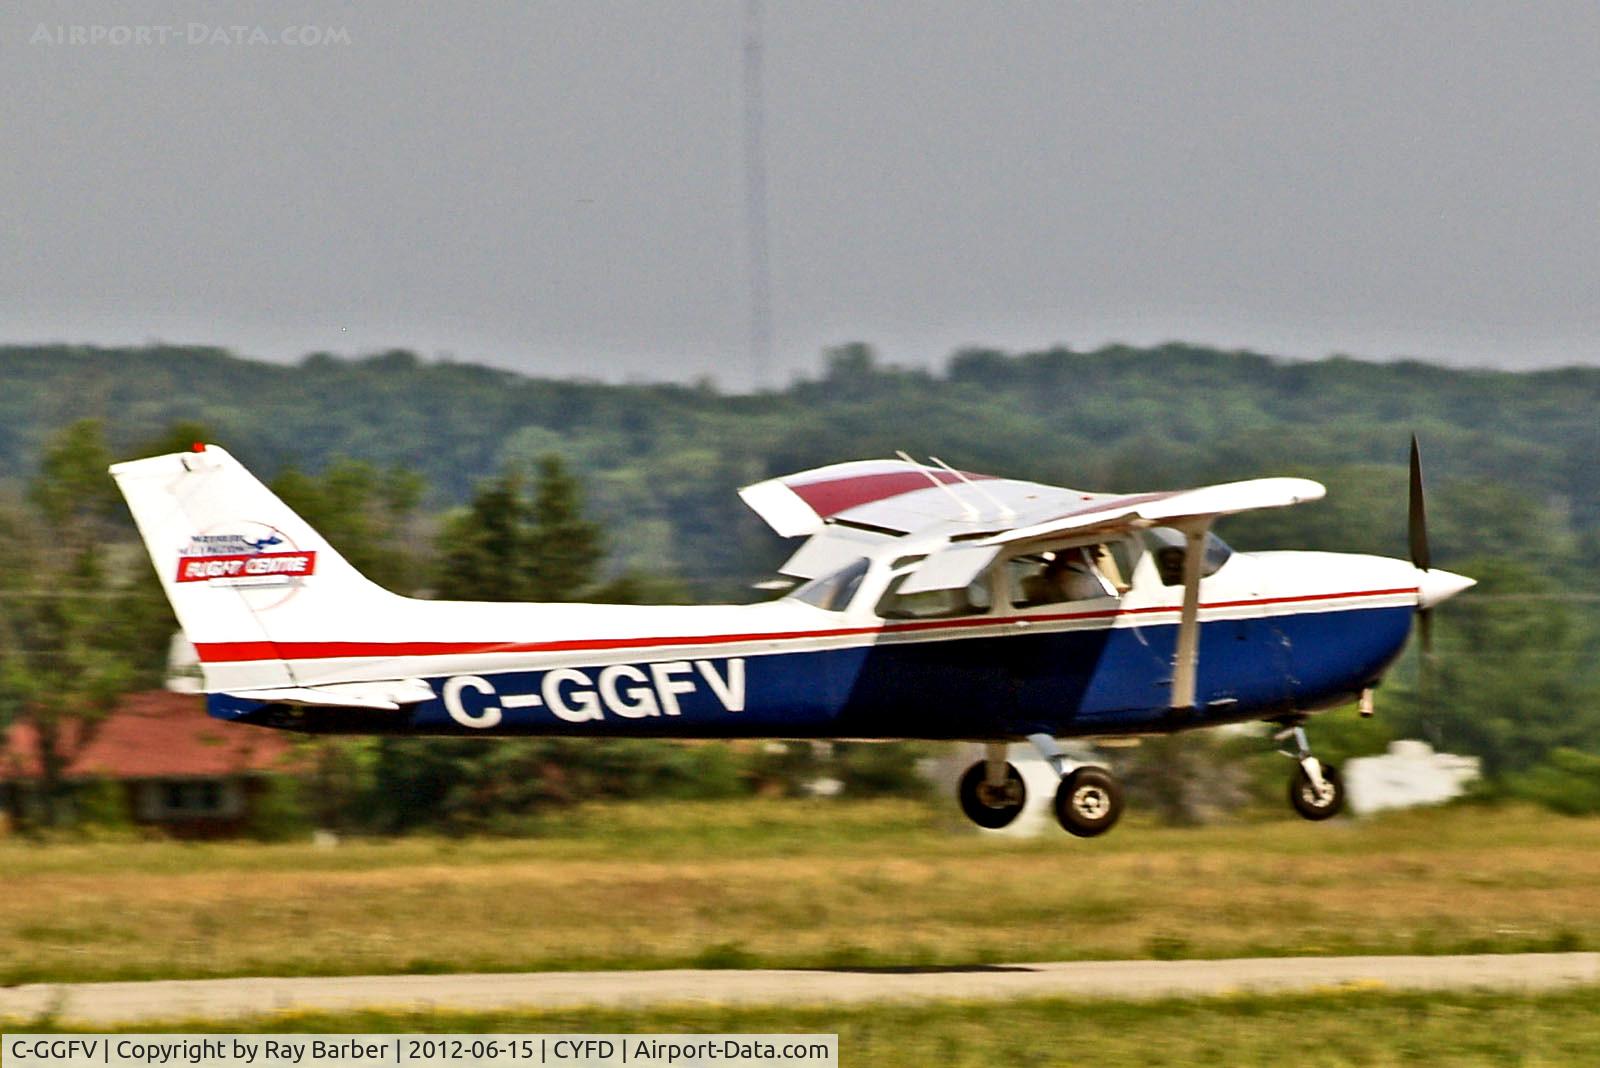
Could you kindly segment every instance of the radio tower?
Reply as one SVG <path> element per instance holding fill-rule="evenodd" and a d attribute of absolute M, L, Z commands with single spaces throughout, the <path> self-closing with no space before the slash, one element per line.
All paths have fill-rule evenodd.
<path fill-rule="evenodd" d="M 762 1 L 746 0 L 743 54 L 744 108 L 743 148 L 745 169 L 746 215 L 750 296 L 749 341 L 752 388 L 758 391 L 768 385 L 772 359 L 772 335 L 768 249 L 768 224 L 764 136 Z"/>

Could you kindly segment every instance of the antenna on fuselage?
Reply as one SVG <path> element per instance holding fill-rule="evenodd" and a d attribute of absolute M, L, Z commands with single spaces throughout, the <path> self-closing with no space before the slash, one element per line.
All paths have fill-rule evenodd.
<path fill-rule="evenodd" d="M 991 503 L 998 511 L 998 517 L 1007 520 L 1014 519 L 1016 515 L 1015 511 L 984 490 L 977 482 L 962 472 L 952 467 L 936 456 L 930 455 L 930 459 L 935 463 L 965 484 L 972 487 L 975 491 Z"/>
<path fill-rule="evenodd" d="M 925 475 L 933 485 L 947 493 L 960 507 L 968 520 L 976 522 L 982 515 L 969 503 L 964 500 L 950 488 L 949 484 L 941 480 L 926 466 L 917 462 L 903 450 L 896 450 L 896 455 L 901 459 L 914 467 Z"/>

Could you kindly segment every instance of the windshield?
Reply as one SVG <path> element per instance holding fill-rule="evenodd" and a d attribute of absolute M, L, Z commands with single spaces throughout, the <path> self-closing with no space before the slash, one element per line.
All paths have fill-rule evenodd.
<path fill-rule="evenodd" d="M 869 567 L 869 561 L 865 558 L 860 558 L 835 572 L 819 577 L 798 588 L 790 596 L 819 608 L 831 611 L 842 611 L 848 607 Z"/>

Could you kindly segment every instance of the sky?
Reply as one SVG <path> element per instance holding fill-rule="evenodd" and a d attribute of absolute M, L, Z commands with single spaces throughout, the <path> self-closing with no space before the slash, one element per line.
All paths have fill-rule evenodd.
<path fill-rule="evenodd" d="M 816 372 L 826 346 L 864 340 L 890 362 L 936 366 L 967 345 L 1015 349 L 1186 340 L 1310 359 L 1332 353 L 1514 368 L 1600 362 L 1600 5 L 1586 3 L 1100 3 L 766 0 L 762 19 L 773 351 L 769 385 Z M 742 84 L 743 0 L 450 4 L 24 3 L 0 11 L 0 342 L 211 343 L 272 360 L 407 347 L 427 356 L 614 381 L 711 378 L 727 389 L 751 385 Z"/>

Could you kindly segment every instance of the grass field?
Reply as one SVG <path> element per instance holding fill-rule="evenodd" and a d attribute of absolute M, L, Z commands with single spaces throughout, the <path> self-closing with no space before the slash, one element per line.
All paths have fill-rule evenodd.
<path fill-rule="evenodd" d="M 1562 818 L 1529 809 L 1466 807 L 1315 825 L 1289 820 L 1191 830 L 1160 829 L 1133 822 L 1094 842 L 1059 836 L 1022 842 L 954 831 L 949 807 L 913 802 L 761 801 L 598 806 L 563 815 L 538 839 L 455 841 L 429 838 L 347 843 L 338 846 L 168 843 L 0 844 L 0 981 L 662 967 L 949 965 L 1042 959 L 1559 950 L 1600 948 L 1600 821 Z"/>
<path fill-rule="evenodd" d="M 138 1029 L 148 1031 L 456 1032 L 713 1033 L 724 1032 L 839 1033 L 841 1065 L 874 1068 L 1093 1065 L 1103 1068 L 1122 1066 L 1388 1066 L 1392 1065 L 1521 1066 L 1594 1065 L 1600 1047 L 1600 988 L 1550 994 L 1404 994 L 1374 990 L 1144 1002 L 1042 1000 L 999 1003 L 942 1003 L 847 1008 L 683 1008 L 637 1012 L 596 1010 L 522 1013 L 363 1013 L 275 1015 L 225 1021 L 175 1021 Z"/>

